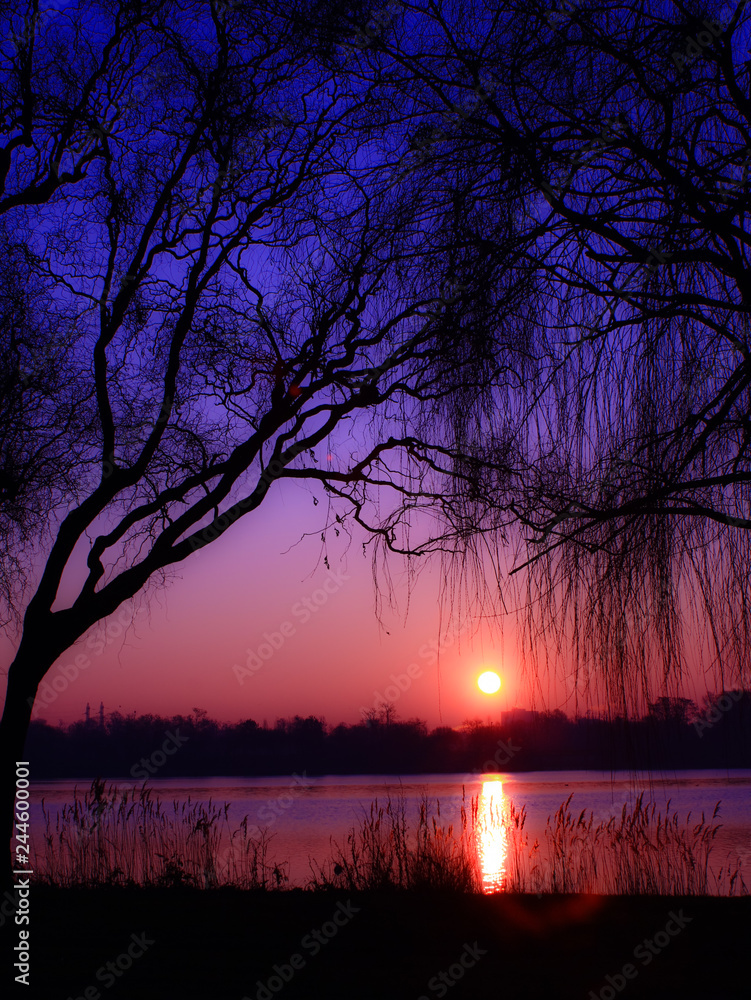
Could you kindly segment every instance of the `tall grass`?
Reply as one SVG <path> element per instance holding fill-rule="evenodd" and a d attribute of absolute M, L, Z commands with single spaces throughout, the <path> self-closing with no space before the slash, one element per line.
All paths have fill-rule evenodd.
<path fill-rule="evenodd" d="M 262 832 L 256 839 L 248 835 L 247 816 L 234 832 L 228 822 L 228 804 L 220 808 L 212 803 L 173 802 L 171 813 L 147 787 L 121 791 L 96 779 L 82 795 L 75 789 L 73 803 L 63 807 L 53 820 L 42 800 L 45 829 L 42 852 L 36 852 L 34 871 L 40 881 L 62 887 L 83 885 L 170 886 L 185 885 L 203 887 L 230 885 L 251 889 L 278 887 L 288 879 L 283 867 L 268 861 L 269 837 Z"/>
<path fill-rule="evenodd" d="M 695 895 L 738 895 L 748 893 L 738 860 L 712 868 L 710 861 L 719 829 L 719 802 L 710 819 L 681 820 L 668 804 L 663 813 L 640 796 L 632 807 L 624 806 L 620 817 L 595 823 L 592 813 L 572 811 L 572 794 L 548 820 L 540 836 L 530 845 L 526 808 L 518 809 L 508 800 L 479 816 L 479 797 L 471 798 L 468 809 L 463 793 L 458 826 L 443 823 L 440 803 L 422 795 L 414 822 L 410 822 L 404 795 L 373 803 L 342 843 L 332 842 L 332 855 L 322 863 L 312 862 L 308 889 L 344 888 L 350 890 L 435 888 L 466 892 L 483 891 L 479 840 L 489 825 L 502 832 L 501 875 L 494 886 L 506 892 Z M 249 836 L 247 815 L 236 830 L 230 828 L 227 805 L 173 802 L 170 811 L 146 788 L 121 790 L 97 780 L 53 818 L 42 801 L 45 826 L 42 851 L 35 851 L 35 878 L 60 887 L 101 885 L 210 887 L 230 885 L 248 889 L 280 888 L 288 881 L 286 865 L 269 860 L 269 835 Z"/>
<path fill-rule="evenodd" d="M 467 811 L 463 800 L 460 812 L 460 829 L 456 834 L 452 823 L 445 827 L 441 822 L 440 802 L 436 799 L 434 815 L 429 800 L 424 794 L 420 802 L 416 823 L 412 828 L 407 817 L 407 807 L 403 794 L 393 799 L 389 796 L 383 806 L 376 799 L 358 825 L 350 830 L 343 845 L 332 840 L 333 856 L 322 865 L 311 862 L 313 874 L 308 886 L 313 889 L 342 888 L 353 890 L 392 889 L 445 889 L 464 892 L 481 891 L 481 875 Z"/>
<path fill-rule="evenodd" d="M 703 814 L 692 823 L 690 812 L 683 823 L 668 802 L 663 815 L 654 803 L 644 803 L 642 793 L 630 808 L 624 804 L 620 819 L 612 818 L 595 824 L 592 813 L 571 811 L 572 794 L 547 821 L 541 844 L 537 838 L 530 848 L 526 829 L 526 809 L 517 810 L 510 801 L 499 811 L 494 821 L 504 824 L 509 832 L 509 848 L 503 889 L 509 892 L 535 892 L 548 893 L 593 892 L 604 894 L 713 895 L 731 896 L 747 893 L 739 860 L 726 862 L 714 870 L 710 865 L 710 858 L 721 824 L 716 822 L 720 804 L 716 804 L 710 821 Z"/>

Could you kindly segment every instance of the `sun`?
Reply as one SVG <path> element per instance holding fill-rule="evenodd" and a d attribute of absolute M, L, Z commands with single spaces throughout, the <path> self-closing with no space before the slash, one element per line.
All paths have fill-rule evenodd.
<path fill-rule="evenodd" d="M 485 671 L 477 678 L 477 683 L 480 690 L 487 694 L 494 694 L 501 688 L 501 679 L 499 675 L 493 671 Z"/>

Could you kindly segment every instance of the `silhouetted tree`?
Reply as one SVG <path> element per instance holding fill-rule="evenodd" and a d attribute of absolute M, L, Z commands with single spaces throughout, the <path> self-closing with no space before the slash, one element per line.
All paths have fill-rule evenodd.
<path fill-rule="evenodd" d="M 691 699 L 664 696 L 650 703 L 648 717 L 660 723 L 681 726 L 685 726 L 692 722 L 697 712 L 697 707 Z"/>
<path fill-rule="evenodd" d="M 735 690 L 708 700 L 706 709 L 695 715 L 692 706 L 658 700 L 643 718 L 634 720 L 588 717 L 573 721 L 560 712 L 530 713 L 530 718 L 501 725 L 479 725 L 472 730 L 441 727 L 429 733 L 426 724 L 418 718 L 386 725 L 338 725 L 329 731 L 316 717 L 289 720 L 269 731 L 247 722 L 221 724 L 207 718 L 197 727 L 195 717 L 123 716 L 112 713 L 104 728 L 79 722 L 57 728 L 35 720 L 30 726 L 27 750 L 36 775 L 43 778 L 120 778 L 146 780 L 158 771 L 160 778 L 175 775 L 273 775 L 305 770 L 308 774 L 460 772 L 666 767 L 746 767 L 751 761 L 747 733 L 751 693 Z M 158 755 L 166 740 L 180 751 L 172 755 Z"/>
<path fill-rule="evenodd" d="M 625 6 L 584 1 L 551 12 L 528 0 L 503 5 L 458 5 L 440 2 L 410 7 L 347 60 L 352 73 L 387 75 L 412 117 L 413 133 L 402 146 L 405 168 L 417 176 L 441 176 L 455 204 L 454 246 L 472 239 L 480 248 L 490 288 L 514 249 L 525 254 L 525 307 L 513 309 L 526 359 L 514 385 L 506 373 L 486 369 L 485 391 L 451 398 L 470 487 L 454 510 L 473 547 L 467 566 L 482 587 L 491 559 L 502 576 L 505 562 L 489 543 L 494 536 L 519 541 L 514 568 L 529 611 L 525 648 L 573 654 L 580 689 L 602 680 L 614 713 L 648 700 L 655 672 L 675 680 L 685 661 L 682 642 L 689 629 L 713 647 L 715 667 L 747 679 L 751 626 L 746 591 L 751 565 L 751 386 L 748 207 L 749 203 L 748 94 L 751 72 L 745 46 L 751 15 L 746 5 L 638 0 Z"/>
<path fill-rule="evenodd" d="M 37 478 L 26 479 L 29 529 L 48 518 L 49 538 L 38 532 L 36 551 L 8 548 L 8 560 L 25 558 L 32 571 L 0 723 L 1 801 L 8 807 L 38 685 L 58 656 L 97 623 L 259 507 L 284 478 L 317 483 L 386 547 L 403 552 L 427 552 L 450 545 L 457 532 L 446 516 L 460 495 L 450 485 L 464 475 L 436 417 L 457 387 L 468 391 L 482 376 L 463 337 L 472 317 L 457 315 L 471 300 L 473 279 L 456 277 L 479 253 L 473 245 L 455 254 L 453 229 L 435 187 L 422 196 L 408 178 L 394 185 L 381 127 L 389 112 L 374 101 L 384 82 L 364 83 L 315 59 L 315 45 L 281 3 L 170 2 L 121 4 L 84 2 L 21 41 L 4 67 L 2 138 L 6 231 L 23 232 L 30 286 L 43 290 L 44 318 L 22 311 L 31 294 L 20 277 L 4 317 L 11 353 L 29 355 L 38 395 L 31 398 L 11 356 L 8 419 L 22 412 L 32 425 L 32 445 L 4 438 L 8 465 L 0 501 L 11 518 L 24 453 Z M 429 506 L 442 516 L 445 529 L 414 540 L 409 534 L 414 510 Z M 354 446 L 340 431 L 360 415 L 362 434 Z M 48 453 L 64 460 L 53 476 L 44 471 Z"/>

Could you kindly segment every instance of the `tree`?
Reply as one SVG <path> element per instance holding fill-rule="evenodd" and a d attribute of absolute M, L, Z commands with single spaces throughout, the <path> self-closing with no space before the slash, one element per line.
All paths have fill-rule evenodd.
<path fill-rule="evenodd" d="M 0 92 L 0 117 L 3 141 L 0 150 L 0 215 L 22 208 L 45 206 L 67 190 L 83 183 L 105 154 L 103 125 L 110 112 L 110 95 L 118 94 L 134 80 L 127 56 L 139 48 L 139 35 L 164 5 L 157 2 L 95 3 L 86 8 L 100 30 L 96 47 L 80 44 L 86 40 L 81 17 L 71 18 L 52 8 L 41 12 L 36 0 L 21 6 L 6 7 L 1 11 L 3 36 L 2 59 L 3 88 Z M 141 77 L 140 93 L 148 88 Z"/>
<path fill-rule="evenodd" d="M 75 494 L 79 439 L 90 431 L 82 412 L 85 395 L 72 354 L 77 337 L 73 316 L 62 308 L 52 309 L 51 289 L 41 280 L 29 227 L 36 211 L 83 183 L 104 155 L 101 126 L 106 113 L 108 91 L 117 92 L 128 83 L 126 63 L 114 55 L 136 46 L 139 30 L 154 10 L 154 4 L 120 5 L 111 19 L 101 22 L 110 30 L 98 47 L 97 56 L 66 39 L 66 27 L 59 11 L 40 12 L 37 3 L 3 11 L 0 31 L 4 40 L 1 52 L 3 85 L 0 89 L 0 240 L 2 244 L 0 307 L 0 589 L 4 611 L 17 622 L 26 575 L 21 553 L 43 535 L 59 494 Z"/>
<path fill-rule="evenodd" d="M 676 727 L 686 727 L 692 723 L 697 714 L 697 706 L 691 699 L 683 698 L 676 698 L 664 696 L 649 704 L 648 718 L 658 723 L 666 724 Z"/>
<path fill-rule="evenodd" d="M 0 595 L 6 624 L 18 619 L 17 611 L 25 582 L 24 563 L 21 554 L 44 532 L 48 517 L 60 492 L 76 490 L 73 442 L 84 432 L 77 402 L 77 381 L 64 335 L 65 318 L 47 310 L 48 298 L 31 270 L 24 245 L 0 223 L 4 252 L 0 268 L 0 484 Z"/>
<path fill-rule="evenodd" d="M 748 89 L 751 71 L 744 47 L 750 14 L 742 3 L 729 14 L 718 4 L 638 0 L 626 7 L 584 2 L 553 12 L 520 0 L 511 4 L 460 8 L 442 3 L 427 5 L 371 42 L 372 56 L 405 92 L 420 123 L 423 164 L 464 178 L 457 212 L 483 245 L 489 273 L 509 259 L 509 241 L 528 257 L 528 299 L 538 319 L 519 311 L 526 361 L 515 388 L 508 377 L 486 380 L 485 389 L 456 414 L 474 471 L 465 506 L 455 506 L 467 535 L 480 587 L 496 554 L 494 538 L 518 540 L 514 569 L 529 613 L 526 645 L 552 647 L 554 635 L 567 659 L 572 653 L 581 688 L 598 678 L 615 709 L 648 701 L 655 668 L 669 681 L 680 676 L 687 627 L 713 647 L 715 668 L 743 680 L 747 672 L 751 620 L 746 595 L 751 559 L 750 509 L 751 361 L 749 354 Z M 497 210 L 493 196 L 512 168 L 516 198 Z"/>
<path fill-rule="evenodd" d="M 454 529 L 410 538 L 414 511 L 432 505 L 440 514 L 455 501 L 456 459 L 437 424 L 415 419 L 422 404 L 437 411 L 458 385 L 465 391 L 476 379 L 469 350 L 441 341 L 455 312 L 472 292 L 469 280 L 459 296 L 445 293 L 455 262 L 444 238 L 441 205 L 388 178 L 393 166 L 382 154 L 371 81 L 361 86 L 311 58 L 310 44 L 280 4 L 177 3 L 84 4 L 20 46 L 9 72 L 18 84 L 5 118 L 7 223 L 24 234 L 29 275 L 44 294 L 44 318 L 22 316 L 23 342 L 42 387 L 34 410 L 23 376 L 11 377 L 11 399 L 24 401 L 34 443 L 25 488 L 38 547 L 26 555 L 29 584 L 0 727 L 3 808 L 13 799 L 13 761 L 20 759 L 38 685 L 57 657 L 100 621 L 260 506 L 283 478 L 319 484 L 330 497 L 349 502 L 354 518 L 387 547 L 424 553 L 449 544 Z M 363 431 L 360 453 L 353 458 L 341 429 L 358 417 Z M 76 576 L 75 557 L 83 551 L 87 569 Z M 44 105 L 39 128 L 26 120 Z M 47 454 L 57 470 L 53 475 L 38 458 Z M 422 246 L 429 233 L 437 233 L 435 249 Z M 41 76 L 40 93 L 29 96 L 29 86 Z M 58 607 L 64 575 L 68 598 Z M 2 516 L 13 516 L 7 494 Z M 48 518 L 49 534 L 37 531 Z"/>

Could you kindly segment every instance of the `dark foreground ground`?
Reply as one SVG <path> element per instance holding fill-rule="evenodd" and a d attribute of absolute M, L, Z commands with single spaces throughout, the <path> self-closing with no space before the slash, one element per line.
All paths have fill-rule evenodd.
<path fill-rule="evenodd" d="M 484 897 L 398 894 L 193 892 L 186 890 L 53 890 L 36 887 L 31 897 L 31 984 L 2 994 L 56 1000 L 132 998 L 136 1000 L 268 1000 L 272 997 L 366 1000 L 545 998 L 696 998 L 722 1000 L 751 997 L 751 899 L 565 896 L 557 897 Z M 10 981 L 6 921 L 3 980 Z"/>

